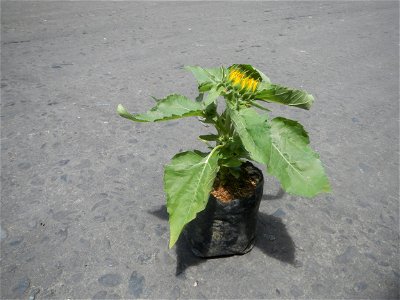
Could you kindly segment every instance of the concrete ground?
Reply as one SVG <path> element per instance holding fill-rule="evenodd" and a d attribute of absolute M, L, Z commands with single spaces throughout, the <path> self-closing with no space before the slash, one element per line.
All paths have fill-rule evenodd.
<path fill-rule="evenodd" d="M 399 5 L 398 1 L 294 2 L 35 2 L 1 1 L 1 298 L 35 299 L 138 298 L 280 298 L 329 299 L 348 298 L 394 299 L 399 297 L 399 101 L 398 97 L 399 79 Z M 310 112 L 271 104 L 273 114 L 299 120 L 309 132 L 313 148 L 319 152 L 331 181 L 333 192 L 309 199 L 289 195 L 281 191 L 277 180 L 267 176 L 260 210 L 257 246 L 247 255 L 219 259 L 205 260 L 193 258 L 182 239 L 174 249 L 168 250 L 169 234 L 162 181 L 163 167 L 178 150 L 205 149 L 196 136 L 209 132 L 194 118 L 155 124 L 134 124 L 116 115 L 116 106 L 120 102 L 132 112 L 143 112 L 154 104 L 150 96 L 162 97 L 174 92 L 196 97 L 196 84 L 192 76 L 183 69 L 183 65 L 220 66 L 248 62 L 265 72 L 274 82 L 305 89 L 315 96 L 316 102 Z"/>

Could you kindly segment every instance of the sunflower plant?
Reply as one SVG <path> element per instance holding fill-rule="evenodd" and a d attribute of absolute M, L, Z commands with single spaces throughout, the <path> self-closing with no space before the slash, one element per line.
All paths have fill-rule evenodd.
<path fill-rule="evenodd" d="M 185 225 L 196 218 L 197 213 L 205 209 L 216 176 L 223 178 L 230 174 L 237 177 L 242 163 L 248 159 L 266 165 L 267 172 L 277 178 L 286 192 L 310 198 L 322 192 L 330 192 L 330 186 L 318 155 L 310 148 L 308 135 L 301 124 L 296 121 L 281 117 L 270 119 L 268 115 L 269 109 L 262 104 L 276 103 L 309 110 L 314 100 L 313 96 L 302 90 L 294 89 L 271 83 L 270 79 L 260 71 L 250 65 L 236 64 L 226 68 L 202 68 L 198 66 L 189 66 L 185 68 L 192 72 L 198 83 L 199 96 L 194 100 L 178 94 L 172 94 L 163 99 L 157 99 L 156 105 L 145 114 L 131 114 L 120 104 L 117 109 L 120 116 L 136 122 L 156 122 L 195 116 L 202 122 L 215 127 L 215 132 L 198 136 L 208 147 L 210 152 L 188 151 L 176 154 L 164 169 L 164 187 L 166 194 L 170 228 L 170 248 L 176 243 Z M 225 102 L 225 109 L 221 113 L 216 108 L 222 98 Z"/>

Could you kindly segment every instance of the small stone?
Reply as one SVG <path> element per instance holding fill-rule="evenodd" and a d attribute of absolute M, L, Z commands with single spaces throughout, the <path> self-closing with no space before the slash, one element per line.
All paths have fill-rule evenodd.
<path fill-rule="evenodd" d="M 105 262 L 108 267 L 112 267 L 120 265 L 118 264 L 120 263 L 116 260 L 112 258 L 109 257 L 105 259 Z"/>
<path fill-rule="evenodd" d="M 60 276 L 63 272 L 64 267 L 62 263 L 60 261 L 56 263 L 55 266 L 57 271 L 56 271 L 55 275 L 56 277 Z"/>
<path fill-rule="evenodd" d="M 172 265 L 176 264 L 176 260 L 168 253 L 164 252 L 162 256 L 161 255 L 162 261 L 163 263 L 167 265 Z"/>
<path fill-rule="evenodd" d="M 119 162 L 124 164 L 125 163 L 126 163 L 131 159 L 133 158 L 133 155 L 121 155 L 117 157 L 117 158 Z"/>
<path fill-rule="evenodd" d="M 35 288 L 31 290 L 30 295 L 28 299 L 29 300 L 35 300 L 36 296 L 40 291 L 40 289 L 39 288 Z"/>
<path fill-rule="evenodd" d="M 30 262 L 34 260 L 35 258 L 35 256 L 29 253 L 23 256 L 25 257 L 23 258 L 26 262 Z"/>
<path fill-rule="evenodd" d="M 13 238 L 9 243 L 10 246 L 16 246 L 20 244 L 23 240 L 25 238 L 21 237 L 15 237 L 17 238 Z"/>
<path fill-rule="evenodd" d="M 100 201 L 95 204 L 91 209 L 91 211 L 93 211 L 97 209 L 98 207 L 103 206 L 107 206 L 105 205 L 109 204 L 110 200 L 106 199 L 104 199 Z"/>
<path fill-rule="evenodd" d="M 20 296 L 22 296 L 27 290 L 30 286 L 30 279 L 28 277 L 24 277 L 20 279 L 17 285 L 13 288 L 13 292 L 14 292 Z"/>
<path fill-rule="evenodd" d="M 104 172 L 105 175 L 108 176 L 114 177 L 119 175 L 120 173 L 120 172 L 117 168 L 113 168 L 107 167 L 105 171 Z"/>
<path fill-rule="evenodd" d="M 71 281 L 74 283 L 78 283 L 82 282 L 83 277 L 83 273 L 75 273 L 77 274 L 73 274 L 71 277 Z"/>
<path fill-rule="evenodd" d="M 371 167 L 363 163 L 359 163 L 359 168 L 361 172 L 361 173 L 365 173 L 370 171 Z"/>
<path fill-rule="evenodd" d="M 321 225 L 321 227 L 320 227 L 322 231 L 330 234 L 334 234 L 336 231 L 325 225 Z"/>
<path fill-rule="evenodd" d="M 376 256 L 371 253 L 365 253 L 364 255 L 368 258 L 374 261 L 378 261 L 377 260 Z"/>
<path fill-rule="evenodd" d="M 44 291 L 43 294 L 43 299 L 53 298 L 56 294 L 56 290 L 54 289 L 48 289 Z"/>
<path fill-rule="evenodd" d="M 107 291 L 100 291 L 98 292 L 94 295 L 92 299 L 107 299 Z"/>
<path fill-rule="evenodd" d="M 324 289 L 324 286 L 320 283 L 315 283 L 311 285 L 312 291 L 315 293 L 319 294 L 323 293 Z"/>
<path fill-rule="evenodd" d="M 360 207 L 365 208 L 370 208 L 371 206 L 368 202 L 360 200 L 358 200 L 357 203 Z"/>
<path fill-rule="evenodd" d="M 291 294 L 296 298 L 300 297 L 304 295 L 304 293 L 297 285 L 293 285 L 291 289 L 290 290 Z"/>
<path fill-rule="evenodd" d="M 360 292 L 364 290 L 368 287 L 368 284 L 366 282 L 362 281 L 357 283 L 356 283 L 354 287 L 354 289 L 356 292 Z"/>
<path fill-rule="evenodd" d="M 75 165 L 75 169 L 82 169 L 91 167 L 91 161 L 88 159 L 83 159 L 76 167 Z"/>
<path fill-rule="evenodd" d="M 18 168 L 20 168 L 22 170 L 26 170 L 30 168 L 31 166 L 32 165 L 28 162 L 23 162 L 19 164 L 18 163 Z"/>
<path fill-rule="evenodd" d="M 379 264 L 378 265 L 385 267 L 387 267 L 391 265 L 387 262 L 381 261 L 377 263 Z"/>
<path fill-rule="evenodd" d="M 36 186 L 40 186 L 44 185 L 44 180 L 41 178 L 37 176 L 36 176 L 31 180 L 30 184 L 31 182 L 31 185 Z"/>
<path fill-rule="evenodd" d="M 129 282 L 129 293 L 134 296 L 134 297 L 139 298 L 143 291 L 143 287 L 145 282 L 145 277 L 140 274 L 136 271 L 133 271 L 130 277 Z"/>
<path fill-rule="evenodd" d="M 7 238 L 8 237 L 8 233 L 1 225 L 0 227 L 0 241 L 2 241 L 2 240 Z"/>
<path fill-rule="evenodd" d="M 356 248 L 352 246 L 348 246 L 344 253 L 343 253 L 335 258 L 335 261 L 340 264 L 346 264 L 350 262 L 354 256 L 356 256 L 358 252 Z"/>
<path fill-rule="evenodd" d="M 294 265 L 295 268 L 298 268 L 303 267 L 303 263 L 301 261 L 297 260 L 295 260 L 293 265 Z"/>
<path fill-rule="evenodd" d="M 105 247 L 107 250 L 111 250 L 111 243 L 110 241 L 106 236 L 103 240 L 104 249 Z"/>
<path fill-rule="evenodd" d="M 280 208 L 278 209 L 272 214 L 274 217 L 281 218 L 285 216 L 287 214 Z"/>
<path fill-rule="evenodd" d="M 94 221 L 99 222 L 104 222 L 105 220 L 105 216 L 99 215 L 101 216 L 96 216 L 94 217 Z"/>
<path fill-rule="evenodd" d="M 181 295 L 180 296 L 181 292 L 179 286 L 175 286 L 171 292 L 171 294 L 169 298 L 172 299 L 179 299 Z"/>
<path fill-rule="evenodd" d="M 70 160 L 68 159 L 64 159 L 66 160 L 60 160 L 58 163 L 59 166 L 63 166 L 69 163 Z"/>
<path fill-rule="evenodd" d="M 193 284 L 194 287 L 197 287 L 198 285 L 198 281 L 195 281 Z"/>
<path fill-rule="evenodd" d="M 84 248 L 90 248 L 90 240 L 84 239 L 85 238 L 80 238 L 79 243 L 80 241 L 81 246 Z"/>
<path fill-rule="evenodd" d="M 119 294 L 111 293 L 107 293 L 107 291 L 99 291 L 94 295 L 92 299 L 121 299 L 121 296 L 117 295 Z"/>
<path fill-rule="evenodd" d="M 98 282 L 102 285 L 108 287 L 113 287 L 119 285 L 121 282 L 121 276 L 118 274 L 110 274 L 112 273 L 101 276 L 98 280 Z"/>
<path fill-rule="evenodd" d="M 138 262 L 141 264 L 147 264 L 152 261 L 153 256 L 152 254 L 144 253 L 140 254 L 137 258 Z"/>
<path fill-rule="evenodd" d="M 135 144 L 139 141 L 135 138 L 131 138 L 133 139 L 129 139 L 128 142 L 128 143 L 133 144 Z"/>
<path fill-rule="evenodd" d="M 167 227 L 160 224 L 157 224 L 155 227 L 155 233 L 159 236 L 161 236 L 168 231 Z"/>
<path fill-rule="evenodd" d="M 265 239 L 272 241 L 276 240 L 276 236 L 272 234 L 265 234 L 263 235 L 267 238 Z"/>
<path fill-rule="evenodd" d="M 27 226 L 29 226 L 27 227 L 33 229 L 37 227 L 37 221 L 35 220 L 31 220 L 33 221 L 28 222 Z"/>
<path fill-rule="evenodd" d="M 293 205 L 289 204 L 287 204 L 286 207 L 291 210 L 295 210 L 295 207 Z"/>
<path fill-rule="evenodd" d="M 67 227 L 63 229 L 60 229 L 57 233 L 56 231 L 56 235 L 60 236 L 63 242 L 68 238 L 68 227 Z"/>
<path fill-rule="evenodd" d="M 9 273 L 13 273 L 17 270 L 17 266 L 14 264 L 10 265 L 7 269 L 8 274 Z"/>
<path fill-rule="evenodd" d="M 325 199 L 330 202 L 334 202 L 335 200 L 336 199 L 332 196 L 328 195 L 329 196 L 325 196 Z"/>

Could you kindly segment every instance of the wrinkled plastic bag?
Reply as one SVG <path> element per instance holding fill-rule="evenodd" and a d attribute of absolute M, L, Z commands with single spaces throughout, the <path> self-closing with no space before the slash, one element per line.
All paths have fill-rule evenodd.
<path fill-rule="evenodd" d="M 227 203 L 223 203 L 211 195 L 205 210 L 199 213 L 196 218 L 188 224 L 185 229 L 185 235 L 193 253 L 197 256 L 202 257 L 212 257 L 236 255 L 241 255 L 247 253 L 253 248 L 256 234 L 257 218 L 259 207 L 263 192 L 263 188 L 264 182 L 262 172 L 252 165 L 251 165 L 261 176 L 259 181 L 252 196 L 241 199 L 235 199 Z"/>

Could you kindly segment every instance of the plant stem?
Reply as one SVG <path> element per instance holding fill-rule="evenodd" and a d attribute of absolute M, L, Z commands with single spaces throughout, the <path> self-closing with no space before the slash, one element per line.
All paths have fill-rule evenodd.
<path fill-rule="evenodd" d="M 218 146 L 214 147 L 212 151 L 210 152 L 209 157 L 211 157 L 216 150 L 223 147 L 225 145 L 220 144 L 222 145 L 216 145 Z"/>

